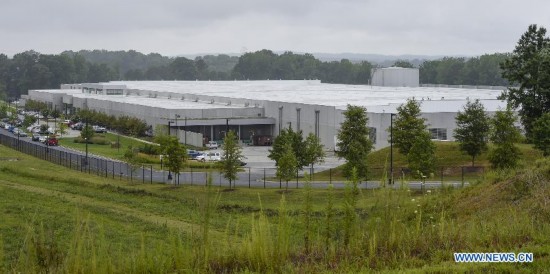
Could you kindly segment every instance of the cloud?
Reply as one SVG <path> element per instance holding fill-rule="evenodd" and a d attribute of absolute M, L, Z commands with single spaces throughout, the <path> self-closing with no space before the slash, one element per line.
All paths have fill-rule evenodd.
<path fill-rule="evenodd" d="M 3 0 L 0 22 L 0 35 L 5 53 L 10 54 L 32 49 L 46 53 L 58 53 L 67 49 L 134 49 L 145 52 L 157 52 L 168 55 L 215 52 L 239 52 L 243 49 L 254 50 L 265 48 L 275 50 L 289 50 L 305 52 L 346 52 L 392 54 L 477 54 L 510 51 L 529 24 L 536 23 L 550 28 L 550 17 L 546 12 L 550 7 L 550 2 L 540 0 L 518 1 L 475 1 L 471 0 L 455 1 L 422 0 L 412 1 L 382 0 L 314 0 L 295 1 L 286 0 L 274 1 L 248 0 L 231 1 L 221 0 L 190 1 L 168 0 L 151 1 L 119 0 L 26 0 Z"/>

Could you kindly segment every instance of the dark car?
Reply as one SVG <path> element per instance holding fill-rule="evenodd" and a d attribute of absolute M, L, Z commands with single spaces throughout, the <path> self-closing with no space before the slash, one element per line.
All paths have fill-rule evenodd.
<path fill-rule="evenodd" d="M 187 154 L 189 159 L 196 159 L 197 156 L 201 155 L 201 152 L 194 150 L 187 150 Z"/>
<path fill-rule="evenodd" d="M 73 123 L 72 128 L 74 130 L 82 130 L 84 125 L 81 123 L 79 122 L 74 124 Z"/>

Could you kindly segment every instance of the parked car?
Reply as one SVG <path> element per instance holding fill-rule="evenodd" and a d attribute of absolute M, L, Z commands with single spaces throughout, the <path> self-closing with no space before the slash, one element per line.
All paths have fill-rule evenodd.
<path fill-rule="evenodd" d="M 26 137 L 28 136 L 27 133 L 22 130 L 18 128 L 16 128 L 13 130 L 13 134 L 20 137 Z"/>
<path fill-rule="evenodd" d="M 40 134 L 34 133 L 31 135 L 31 140 L 34 141 L 39 141 L 39 140 L 41 136 Z"/>
<path fill-rule="evenodd" d="M 221 154 L 218 152 L 210 152 L 206 153 L 203 153 L 197 156 L 196 159 L 196 160 L 204 162 L 207 161 L 221 161 Z"/>
<path fill-rule="evenodd" d="M 214 141 L 209 141 L 205 146 L 210 149 L 218 149 L 218 143 Z"/>
<path fill-rule="evenodd" d="M 95 125 L 92 127 L 95 133 L 105 133 L 107 131 L 105 127 L 102 127 L 100 126 Z"/>
<path fill-rule="evenodd" d="M 57 146 L 58 144 L 58 140 L 54 137 L 48 137 L 44 142 L 45 145 L 50 146 Z"/>
<path fill-rule="evenodd" d="M 38 140 L 40 143 L 45 143 L 48 137 L 45 135 L 39 135 Z"/>
<path fill-rule="evenodd" d="M 188 148 L 187 152 L 188 158 L 191 159 L 196 159 L 196 157 L 202 154 L 201 152 L 194 150 L 189 150 Z"/>
<path fill-rule="evenodd" d="M 71 128 L 74 130 L 82 130 L 84 125 L 83 123 L 79 122 L 76 123 L 71 125 Z"/>

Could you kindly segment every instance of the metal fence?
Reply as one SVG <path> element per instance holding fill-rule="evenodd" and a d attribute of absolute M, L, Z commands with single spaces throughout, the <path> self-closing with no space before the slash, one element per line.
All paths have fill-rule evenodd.
<path fill-rule="evenodd" d="M 276 178 L 276 168 L 263 168 L 243 167 L 236 180 L 229 182 L 219 170 L 210 170 L 187 168 L 178 174 L 173 174 L 166 170 L 156 170 L 150 165 L 133 166 L 125 162 L 100 157 L 93 155 L 86 157 L 85 153 L 54 147 L 49 147 L 37 142 L 20 139 L 13 135 L 0 133 L 0 144 L 11 147 L 23 153 L 78 171 L 114 179 L 127 180 L 131 182 L 152 183 L 156 182 L 177 185 L 207 185 L 209 175 L 213 184 L 223 187 L 290 188 L 301 188 L 306 178 L 315 182 L 314 187 L 325 187 L 333 183 L 336 187 L 343 186 L 346 179 L 343 179 L 339 169 L 330 169 L 324 170 L 307 168 L 298 172 L 294 179 L 287 182 Z M 417 181 L 462 184 L 469 181 L 481 178 L 485 172 L 486 167 L 455 166 L 453 167 L 440 167 L 433 173 L 422 179 L 416 178 L 406 167 L 393 167 L 393 174 L 388 168 L 378 167 L 369 167 L 366 173 L 366 178 L 361 178 L 362 187 L 375 187 L 389 183 L 393 177 L 393 183 Z"/>

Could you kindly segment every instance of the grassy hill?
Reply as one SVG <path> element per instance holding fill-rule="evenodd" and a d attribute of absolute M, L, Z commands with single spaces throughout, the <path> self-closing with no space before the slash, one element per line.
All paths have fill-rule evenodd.
<path fill-rule="evenodd" d="M 312 273 L 327 272 L 534 272 L 541 273 L 550 269 L 550 202 L 550 159 L 540 160 L 526 169 L 501 173 L 489 172 L 484 181 L 464 189 L 441 189 L 423 193 L 404 190 L 377 189 L 360 191 L 307 189 L 284 192 L 277 189 L 240 189 L 229 191 L 215 187 L 191 186 L 177 187 L 161 184 L 138 184 L 81 173 L 48 163 L 0 146 L 0 272 L 30 273 L 57 272 L 77 273 L 256 272 Z M 453 252 L 533 252 L 534 263 L 454 263 Z"/>
<path fill-rule="evenodd" d="M 472 166 L 472 158 L 459 150 L 458 143 L 452 142 L 434 142 L 436 146 L 436 170 L 432 177 L 427 180 L 440 180 L 443 174 L 443 180 L 462 180 L 462 166 Z M 369 169 L 368 172 L 369 176 L 369 180 L 380 180 L 388 175 L 390 167 L 390 148 L 388 147 L 375 151 L 369 154 L 367 161 Z M 520 166 L 528 166 L 536 160 L 543 157 L 541 152 L 535 149 L 529 144 L 518 144 L 521 154 Z M 488 159 L 487 151 L 475 159 L 475 166 L 484 167 L 478 171 L 465 173 L 466 179 L 477 179 L 481 177 L 482 173 L 490 169 L 490 163 Z M 408 165 L 406 157 L 398 152 L 394 147 L 393 155 L 394 177 L 399 179 L 402 175 L 402 169 L 405 170 Z M 334 180 L 345 180 L 342 171 L 342 166 L 337 168 L 320 172 L 315 174 L 315 180 L 328 180 L 330 176 Z M 409 175 L 405 175 L 405 179 L 411 179 Z"/>

